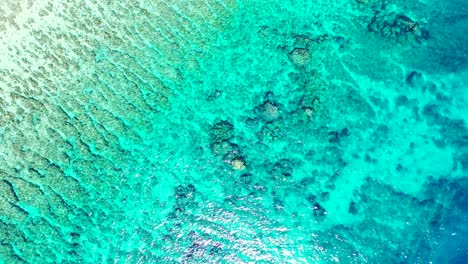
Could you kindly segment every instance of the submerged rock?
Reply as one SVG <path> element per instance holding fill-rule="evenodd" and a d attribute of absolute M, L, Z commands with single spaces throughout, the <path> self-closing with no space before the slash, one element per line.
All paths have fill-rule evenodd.
<path fill-rule="evenodd" d="M 387 38 L 395 39 L 395 40 L 399 41 L 411 39 L 415 40 L 418 42 L 429 37 L 429 33 L 421 27 L 418 23 L 407 16 L 403 14 L 394 13 L 394 12 L 389 13 L 381 12 L 380 11 L 375 13 L 367 27 L 368 31 L 372 32 L 377 33 Z"/>
<path fill-rule="evenodd" d="M 297 66 L 302 67 L 310 63 L 311 57 L 311 55 L 309 51 L 305 48 L 296 48 L 291 52 L 289 54 L 289 58 L 292 63 Z"/>
<path fill-rule="evenodd" d="M 176 187 L 175 192 L 175 198 L 178 199 L 182 199 L 187 197 L 186 192 L 186 188 L 181 185 L 180 185 Z"/>
<path fill-rule="evenodd" d="M 235 157 L 231 162 L 232 168 L 235 170 L 244 170 L 246 168 L 246 164 L 245 160 L 241 157 Z"/>
<path fill-rule="evenodd" d="M 357 213 L 359 212 L 357 204 L 354 202 L 350 202 L 348 212 L 353 215 L 359 214 Z"/>
<path fill-rule="evenodd" d="M 312 115 L 315 110 L 316 106 L 320 103 L 319 97 L 315 95 L 311 94 L 306 94 L 308 95 L 304 95 L 299 98 L 296 99 L 297 101 L 298 106 L 304 111 L 306 115 Z"/>
<path fill-rule="evenodd" d="M 257 119 L 261 119 L 268 122 L 272 121 L 276 119 L 280 116 L 280 109 L 279 105 L 276 101 L 276 98 L 273 92 L 270 91 L 265 94 L 264 99 L 262 104 L 255 107 L 254 111 L 257 116 L 256 120 Z"/>
<path fill-rule="evenodd" d="M 250 173 L 245 173 L 240 176 L 240 181 L 244 184 L 250 185 L 248 184 L 252 183 L 253 177 L 254 176 Z"/>
<path fill-rule="evenodd" d="M 207 95 L 206 98 L 207 101 L 213 101 L 221 97 L 222 95 L 222 91 L 220 90 L 216 90 L 212 92 Z"/>
<path fill-rule="evenodd" d="M 315 203 L 313 206 L 314 216 L 317 221 L 323 221 L 325 218 L 327 214 L 327 212 L 324 207 L 322 207 L 319 203 Z"/>
<path fill-rule="evenodd" d="M 255 111 L 259 114 L 261 118 L 267 121 L 271 121 L 279 117 L 279 107 L 274 103 L 270 101 L 265 101 L 263 104 L 257 107 L 256 107 Z"/>
<path fill-rule="evenodd" d="M 289 177 L 293 175 L 294 171 L 293 167 L 295 166 L 297 162 L 294 162 L 290 160 L 286 159 L 283 159 L 275 163 L 271 172 L 271 174 L 275 177 Z"/>
<path fill-rule="evenodd" d="M 187 198 L 192 197 L 195 191 L 195 188 L 193 184 L 190 184 L 184 187 L 183 185 L 179 185 L 175 188 L 174 195 L 175 193 L 175 198 L 178 200 Z"/>
<path fill-rule="evenodd" d="M 195 192 L 195 190 L 196 190 L 194 185 L 193 184 L 189 184 L 188 186 L 187 184 L 186 190 L 189 195 Z"/>
<path fill-rule="evenodd" d="M 227 121 L 221 121 L 217 123 L 211 128 L 210 134 L 212 142 L 220 142 L 229 140 L 233 138 L 233 130 L 234 126 L 230 123 Z"/>
<path fill-rule="evenodd" d="M 268 91 L 265 95 L 264 97 L 264 101 L 269 101 L 273 102 L 276 101 L 276 97 L 274 93 L 272 91 Z"/>
<path fill-rule="evenodd" d="M 412 87 L 421 86 L 423 85 L 424 80 L 422 74 L 418 72 L 414 71 L 412 71 L 406 78 L 406 82 L 412 86 Z"/>
<path fill-rule="evenodd" d="M 235 144 L 228 141 L 223 141 L 219 142 L 215 142 L 211 144 L 211 149 L 214 155 L 225 155 L 229 153 L 233 153 L 238 152 L 238 146 Z"/>
<path fill-rule="evenodd" d="M 314 111 L 312 108 L 308 107 L 304 107 L 303 109 L 304 113 L 307 117 L 311 117 L 313 115 Z"/>

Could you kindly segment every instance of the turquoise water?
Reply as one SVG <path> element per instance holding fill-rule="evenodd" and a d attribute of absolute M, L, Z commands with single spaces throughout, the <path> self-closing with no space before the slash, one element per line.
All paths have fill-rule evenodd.
<path fill-rule="evenodd" d="M 20 28 L 32 36 L 16 43 L 5 41 L 2 47 L 10 56 L 0 64 L 0 223 L 0 263 L 16 263 L 468 263 L 468 132 L 466 124 L 468 89 L 468 4 L 463 1 L 386 1 L 372 0 L 340 1 L 170 1 L 158 3 L 139 1 L 117 4 L 88 1 L 53 1 L 38 11 L 46 22 L 20 25 L 18 16 L 1 22 L 5 37 Z M 8 2 L 0 10 L 29 10 L 27 6 L 16 6 Z"/>

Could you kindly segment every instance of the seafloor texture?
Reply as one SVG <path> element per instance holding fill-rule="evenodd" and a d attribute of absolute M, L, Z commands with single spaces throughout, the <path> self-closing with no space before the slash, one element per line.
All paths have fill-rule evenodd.
<path fill-rule="evenodd" d="M 0 5 L 0 263 L 430 263 L 468 263 L 468 58 L 468 3 L 464 0 L 435 1 L 371 0 L 328 1 L 232 0 L 103 1 L 99 0 L 1 0 Z"/>

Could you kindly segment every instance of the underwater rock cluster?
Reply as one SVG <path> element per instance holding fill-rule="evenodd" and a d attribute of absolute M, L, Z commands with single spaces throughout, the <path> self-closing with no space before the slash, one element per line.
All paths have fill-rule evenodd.
<path fill-rule="evenodd" d="M 224 162 L 230 164 L 234 170 L 244 170 L 246 166 L 246 163 L 239 148 L 236 144 L 232 142 L 234 135 L 234 128 L 232 124 L 226 121 L 220 121 L 214 124 L 210 130 L 210 147 L 214 155 L 223 157 Z"/>
<path fill-rule="evenodd" d="M 407 40 L 411 38 L 419 42 L 429 37 L 429 32 L 422 28 L 418 23 L 414 21 L 410 18 L 405 15 L 393 13 L 386 13 L 377 11 L 366 28 L 371 32 L 375 32 L 387 38 L 394 39 L 398 41 L 403 41 Z"/>

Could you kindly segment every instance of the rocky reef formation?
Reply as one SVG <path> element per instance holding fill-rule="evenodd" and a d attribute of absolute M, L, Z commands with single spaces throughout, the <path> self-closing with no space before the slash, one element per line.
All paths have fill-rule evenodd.
<path fill-rule="evenodd" d="M 272 1 L 262 6 L 251 1 L 188 1 L 113 3 L 82 1 L 67 4 L 50 1 L 18 4 L 8 0 L 1 6 L 0 45 L 6 53 L 0 54 L 0 234 L 0 258 L 9 263 L 52 262 L 245 263 L 260 261 L 275 263 L 291 262 L 396 263 L 456 262 L 467 256 L 456 249 L 466 247 L 466 185 L 468 133 L 465 120 L 466 104 L 464 72 L 462 38 L 442 38 L 441 20 L 431 13 L 437 4 L 414 7 L 414 2 L 369 0 L 365 1 Z M 9 12 L 38 13 L 32 24 Z M 4 35 L 18 36 L 21 41 L 5 40 Z M 18 27 L 28 34 L 13 34 Z"/>

